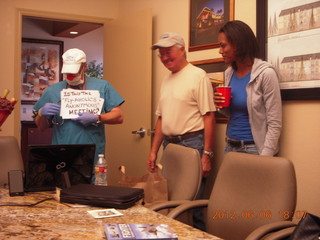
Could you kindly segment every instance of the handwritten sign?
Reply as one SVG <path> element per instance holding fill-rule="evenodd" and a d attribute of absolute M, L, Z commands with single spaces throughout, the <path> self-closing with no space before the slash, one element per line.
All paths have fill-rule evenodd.
<path fill-rule="evenodd" d="M 64 119 L 69 119 L 78 117 L 78 113 L 88 112 L 94 114 L 100 114 L 101 112 L 104 101 L 104 99 L 100 97 L 99 91 L 95 90 L 81 90 L 65 89 L 61 91 L 61 109 L 60 116 Z"/>

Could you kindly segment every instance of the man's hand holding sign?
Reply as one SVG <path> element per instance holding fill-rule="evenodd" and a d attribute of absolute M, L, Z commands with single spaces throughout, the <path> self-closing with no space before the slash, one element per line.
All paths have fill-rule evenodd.
<path fill-rule="evenodd" d="M 70 119 L 85 126 L 89 126 L 90 125 L 99 123 L 99 116 L 101 112 L 104 101 L 100 96 L 99 91 L 95 90 L 81 90 L 65 89 L 61 91 L 61 109 L 60 116 L 64 119 Z"/>

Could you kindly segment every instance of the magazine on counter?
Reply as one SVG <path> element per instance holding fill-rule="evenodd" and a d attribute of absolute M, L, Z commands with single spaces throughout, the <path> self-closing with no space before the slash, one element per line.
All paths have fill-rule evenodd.
<path fill-rule="evenodd" d="M 124 240 L 122 239 L 131 240 L 142 240 L 148 239 L 171 240 L 178 240 L 177 236 L 167 224 L 126 224 L 106 223 L 105 226 L 105 230 L 108 240 Z"/>

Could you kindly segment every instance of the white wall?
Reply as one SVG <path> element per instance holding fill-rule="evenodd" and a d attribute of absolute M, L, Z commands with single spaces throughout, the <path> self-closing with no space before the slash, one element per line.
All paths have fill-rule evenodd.
<path fill-rule="evenodd" d="M 320 192 L 320 183 L 317 172 L 320 172 L 319 124 L 320 120 L 320 101 L 283 101 L 283 130 L 281 138 L 281 148 L 280 155 L 289 159 L 294 163 L 296 171 L 298 188 L 297 211 L 301 211 L 306 210 L 320 216 L 319 200 Z M 156 42 L 159 37 L 163 32 L 170 31 L 175 31 L 180 33 L 185 39 L 188 45 L 189 17 L 189 0 L 121 0 L 121 6 L 124 11 L 129 10 L 133 11 L 145 8 L 153 8 L 154 23 L 153 42 Z M 256 0 L 235 0 L 235 19 L 243 21 L 250 25 L 253 30 L 256 31 Z M 216 156 L 213 163 L 214 169 L 213 174 L 210 179 L 212 184 L 215 176 L 223 157 L 223 149 L 226 124 L 217 124 L 215 150 Z M 158 100 L 159 87 L 163 76 L 167 70 L 162 65 L 154 52 L 153 59 L 153 82 L 154 86 L 153 93 L 154 109 Z M 220 57 L 217 49 L 211 49 L 188 53 L 188 60 L 192 61 L 216 58 Z M 294 219 L 295 222 L 300 219 Z"/>

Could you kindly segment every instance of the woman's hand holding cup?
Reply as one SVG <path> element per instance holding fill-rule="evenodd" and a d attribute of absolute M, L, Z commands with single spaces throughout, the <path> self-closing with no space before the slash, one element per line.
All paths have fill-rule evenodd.
<path fill-rule="evenodd" d="M 217 108 L 229 107 L 230 106 L 231 94 L 231 87 L 217 87 L 215 92 L 214 93 L 214 103 L 215 103 Z"/>
<path fill-rule="evenodd" d="M 225 100 L 225 97 L 223 97 L 222 93 L 220 93 L 216 91 L 214 93 L 214 102 L 217 108 L 223 108 L 219 105 L 224 104 Z"/>

